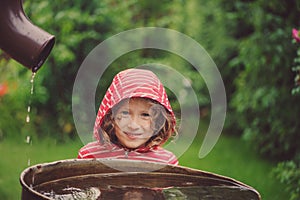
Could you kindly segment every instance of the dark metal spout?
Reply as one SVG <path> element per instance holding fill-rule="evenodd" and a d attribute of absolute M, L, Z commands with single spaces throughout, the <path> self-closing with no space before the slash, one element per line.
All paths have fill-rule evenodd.
<path fill-rule="evenodd" d="M 36 26 L 28 19 L 24 12 L 21 0 L 0 0 L 0 10 L 1 8 L 0 17 L 0 48 L 4 51 L 10 56 L 21 64 L 35 72 L 40 68 L 47 58 L 51 51 L 54 45 L 55 41 L 55 37 Z"/>

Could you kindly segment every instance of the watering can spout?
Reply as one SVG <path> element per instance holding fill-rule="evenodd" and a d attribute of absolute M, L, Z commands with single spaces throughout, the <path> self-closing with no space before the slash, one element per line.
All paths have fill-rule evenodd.
<path fill-rule="evenodd" d="M 24 12 L 22 4 L 22 0 L 0 0 L 0 48 L 5 52 L 11 57 L 26 67 L 30 69 L 35 72 L 40 68 L 47 58 L 51 51 L 54 45 L 55 41 L 55 37 L 47 32 L 36 26 L 28 19 Z"/>

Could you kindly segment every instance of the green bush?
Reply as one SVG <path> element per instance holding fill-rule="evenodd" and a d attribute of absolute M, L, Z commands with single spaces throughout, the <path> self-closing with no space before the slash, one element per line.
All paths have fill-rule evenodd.
<path fill-rule="evenodd" d="M 282 182 L 286 184 L 288 189 L 291 194 L 291 199 L 298 199 L 300 186 L 299 182 L 294 180 L 299 180 L 299 166 L 295 164 L 300 154 L 298 134 L 300 128 L 300 124 L 298 118 L 300 111 L 299 103 L 300 99 L 298 95 L 293 96 L 291 91 L 297 91 L 294 87 L 294 80 L 295 74 L 290 66 L 298 67 L 293 63 L 296 56 L 296 46 L 291 43 L 292 39 L 291 29 L 299 25 L 299 18 L 297 17 L 300 9 L 298 1 L 292 1 L 287 2 L 279 1 L 257 1 L 245 1 L 233 2 L 229 5 L 224 2 L 225 7 L 230 13 L 234 30 L 240 27 L 240 31 L 231 33 L 235 36 L 238 36 L 240 43 L 237 54 L 229 63 L 232 68 L 238 69 L 234 83 L 236 88 L 233 94 L 229 109 L 230 115 L 227 121 L 227 128 L 241 134 L 244 139 L 252 141 L 253 145 L 261 155 L 269 159 L 284 162 L 275 169 L 277 178 Z"/>
<path fill-rule="evenodd" d="M 297 153 L 293 160 L 282 162 L 281 161 L 273 171 L 274 176 L 282 183 L 286 184 L 288 186 L 284 189 L 290 194 L 290 200 L 295 200 L 300 198 L 300 177 L 299 152 L 297 152 Z M 300 65 L 300 48 L 298 47 L 296 59 L 295 57 L 294 61 L 294 65 L 291 69 L 296 72 L 295 81 L 295 86 L 292 91 L 293 96 L 294 95 L 298 95 L 300 92 L 299 76 L 300 68 L 299 63 Z M 293 36 L 294 38 L 293 43 L 300 42 L 299 39 L 299 33 L 295 36 L 293 32 Z"/>
<path fill-rule="evenodd" d="M 300 49 L 299 44 L 295 44 L 298 46 L 297 55 L 294 59 L 294 64 L 292 68 L 292 69 L 295 73 L 295 77 L 294 82 L 295 80 L 295 86 L 292 91 L 292 94 L 295 95 L 299 95 L 300 93 Z"/>
<path fill-rule="evenodd" d="M 278 165 L 273 171 L 274 174 L 277 179 L 282 183 L 286 184 L 287 187 L 284 189 L 289 192 L 290 196 L 290 200 L 296 200 L 300 199 L 300 166 L 293 161 L 285 161 L 287 162 L 282 162 L 278 164 Z"/>
<path fill-rule="evenodd" d="M 231 65 L 240 69 L 234 80 L 236 90 L 230 103 L 230 109 L 235 116 L 228 122 L 233 129 L 240 131 L 244 138 L 251 140 L 256 148 L 261 154 L 277 160 L 281 160 L 292 159 L 299 151 L 299 143 L 297 137 L 297 131 L 300 127 L 297 116 L 300 112 L 300 107 L 297 105 L 300 99 L 299 97 L 291 95 L 294 75 L 291 68 L 295 54 L 295 48 L 291 43 L 291 31 L 295 21 L 296 5 L 279 1 L 266 2 L 260 1 L 254 1 L 245 3 L 239 2 L 234 4 L 232 11 L 236 15 L 235 19 L 242 19 L 246 27 L 245 35 L 240 35 L 240 42 L 237 56 L 232 60 Z M 244 18 L 246 9 L 249 16 Z M 283 8 L 277 10 L 278 4 Z"/>

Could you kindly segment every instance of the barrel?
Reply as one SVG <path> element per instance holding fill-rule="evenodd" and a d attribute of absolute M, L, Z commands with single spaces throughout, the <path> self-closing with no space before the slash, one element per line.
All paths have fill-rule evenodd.
<path fill-rule="evenodd" d="M 99 199 L 103 200 L 114 199 L 156 200 L 175 199 L 202 199 L 207 200 L 211 199 L 234 200 L 261 200 L 260 194 L 253 188 L 241 182 L 228 177 L 204 171 L 181 166 L 166 165 L 152 162 L 123 160 L 119 159 L 69 159 L 46 163 L 38 164 L 27 168 L 20 174 L 20 182 L 22 186 L 22 200 L 65 199 Z"/>

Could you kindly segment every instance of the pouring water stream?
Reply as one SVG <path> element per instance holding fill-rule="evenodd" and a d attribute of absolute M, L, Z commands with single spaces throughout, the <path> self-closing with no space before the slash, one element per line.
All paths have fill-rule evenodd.
<path fill-rule="evenodd" d="M 27 108 L 27 112 L 26 121 L 28 124 L 30 121 L 30 117 L 31 105 L 32 97 L 34 90 L 34 80 L 36 73 L 34 72 L 33 71 L 30 82 L 31 83 L 30 96 L 29 103 Z"/>
<path fill-rule="evenodd" d="M 26 123 L 29 123 L 30 121 L 30 116 L 31 108 L 32 98 L 34 91 L 34 80 L 36 73 L 37 72 L 33 72 L 30 80 L 30 85 L 31 85 L 30 89 L 30 93 L 29 102 L 27 107 L 27 111 L 26 120 L 25 118 Z M 25 142 L 30 145 L 32 145 L 32 140 L 30 136 L 28 135 L 27 134 Z M 27 163 L 28 167 L 29 166 L 31 165 L 31 161 L 30 158 L 28 158 Z"/>

